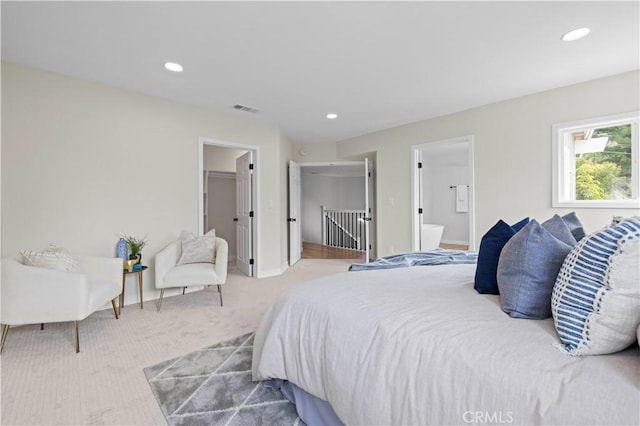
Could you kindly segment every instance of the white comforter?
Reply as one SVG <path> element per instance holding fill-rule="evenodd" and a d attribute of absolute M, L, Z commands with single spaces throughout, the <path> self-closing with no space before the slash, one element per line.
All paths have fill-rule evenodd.
<path fill-rule="evenodd" d="M 271 308 L 258 329 L 254 345 L 253 380 L 276 378 L 288 380 L 310 393 L 329 402 L 342 421 L 347 424 L 532 424 L 640 424 L 640 355 L 637 345 L 618 354 L 604 356 L 570 357 L 553 346 L 558 339 L 551 319 L 540 321 L 511 318 L 501 311 L 498 296 L 480 295 L 473 290 L 474 265 L 445 265 L 344 273 L 307 282 L 297 286 Z"/>

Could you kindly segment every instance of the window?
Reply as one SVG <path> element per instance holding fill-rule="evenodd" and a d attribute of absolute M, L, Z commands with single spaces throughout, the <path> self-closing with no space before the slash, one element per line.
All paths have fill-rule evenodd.
<path fill-rule="evenodd" d="M 554 152 L 553 207 L 595 207 L 618 208 L 640 208 L 640 181 L 638 168 L 639 148 L 638 138 L 639 112 L 631 113 L 576 122 L 553 125 Z"/>

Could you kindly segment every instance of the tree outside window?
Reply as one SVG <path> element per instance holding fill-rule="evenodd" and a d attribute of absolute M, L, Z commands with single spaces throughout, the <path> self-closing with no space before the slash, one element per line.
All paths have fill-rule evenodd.
<path fill-rule="evenodd" d="M 632 198 L 632 155 L 631 124 L 597 129 L 592 132 L 593 139 L 607 138 L 606 144 L 603 151 L 597 152 L 580 153 L 576 154 L 576 200 L 619 200 Z"/>
<path fill-rule="evenodd" d="M 638 128 L 640 120 L 638 111 L 614 116 L 592 119 L 569 123 L 557 124 L 553 126 L 554 152 L 553 207 L 601 207 L 636 208 L 640 207 L 639 139 Z"/>

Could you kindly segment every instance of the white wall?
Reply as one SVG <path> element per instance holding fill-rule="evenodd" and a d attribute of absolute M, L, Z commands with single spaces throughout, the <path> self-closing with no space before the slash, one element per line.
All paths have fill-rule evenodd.
<path fill-rule="evenodd" d="M 245 154 L 248 150 L 243 150 L 223 147 L 208 145 L 204 145 L 203 156 L 203 165 L 205 170 L 224 172 L 236 172 L 236 159 Z"/>
<path fill-rule="evenodd" d="M 11 64 L 2 63 L 2 256 L 13 255 L 20 249 L 39 249 L 52 242 L 67 247 L 72 252 L 113 257 L 118 234 L 125 232 L 139 236 L 148 235 L 149 243 L 142 254 L 151 267 L 145 274 L 145 297 L 155 297 L 153 261 L 156 253 L 185 229 L 198 232 L 198 181 L 198 138 L 202 137 L 259 147 L 261 166 L 258 170 L 262 196 L 260 200 L 260 228 L 258 276 L 282 270 L 282 242 L 286 237 L 281 199 L 284 183 L 278 171 L 292 152 L 283 142 L 279 129 L 274 125 L 235 113 L 195 107 Z M 126 297 L 129 303 L 137 299 L 136 286 L 128 285 Z"/>
<path fill-rule="evenodd" d="M 303 241 L 322 244 L 322 223 L 321 206 L 325 206 L 329 209 L 364 210 L 364 177 L 343 177 L 304 173 L 304 167 L 301 176 L 301 232 Z"/>
<path fill-rule="evenodd" d="M 423 169 L 423 223 L 439 224 L 445 226 L 441 241 L 456 244 L 468 244 L 469 238 L 469 213 L 456 212 L 456 190 L 449 187 L 457 185 L 469 185 L 468 152 L 464 149 L 455 149 L 440 149 L 434 152 L 430 150 L 424 150 L 422 155 Z M 468 144 L 457 144 L 466 147 Z"/>
<path fill-rule="evenodd" d="M 512 223 L 525 216 L 546 219 L 556 213 L 562 214 L 571 210 L 551 208 L 551 148 L 552 142 L 551 125 L 558 123 L 640 110 L 640 72 L 634 71 L 618 75 L 535 94 L 485 106 L 437 118 L 422 121 L 338 142 L 336 149 L 336 159 L 348 158 L 370 152 L 377 152 L 378 232 L 378 255 L 383 256 L 395 252 L 411 250 L 411 146 L 474 134 L 475 165 L 476 241 L 500 218 Z M 575 209 L 588 231 L 594 231 L 607 224 L 613 214 L 628 216 L 640 214 L 639 209 Z M 311 157 L 321 147 L 309 149 L 303 161 L 319 161 Z M 293 151 L 294 160 L 299 161 L 300 157 L 296 146 Z M 330 150 L 326 146 L 321 148 L 324 154 Z"/>

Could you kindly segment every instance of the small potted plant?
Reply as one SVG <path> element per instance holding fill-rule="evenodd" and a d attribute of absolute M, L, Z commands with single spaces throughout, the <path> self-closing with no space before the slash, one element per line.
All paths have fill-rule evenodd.
<path fill-rule="evenodd" d="M 127 244 L 129 251 L 129 259 L 137 259 L 137 264 L 142 264 L 141 259 L 141 254 L 142 248 L 146 247 L 147 241 L 146 236 L 142 238 L 131 236 L 125 234 L 123 237 Z"/>

